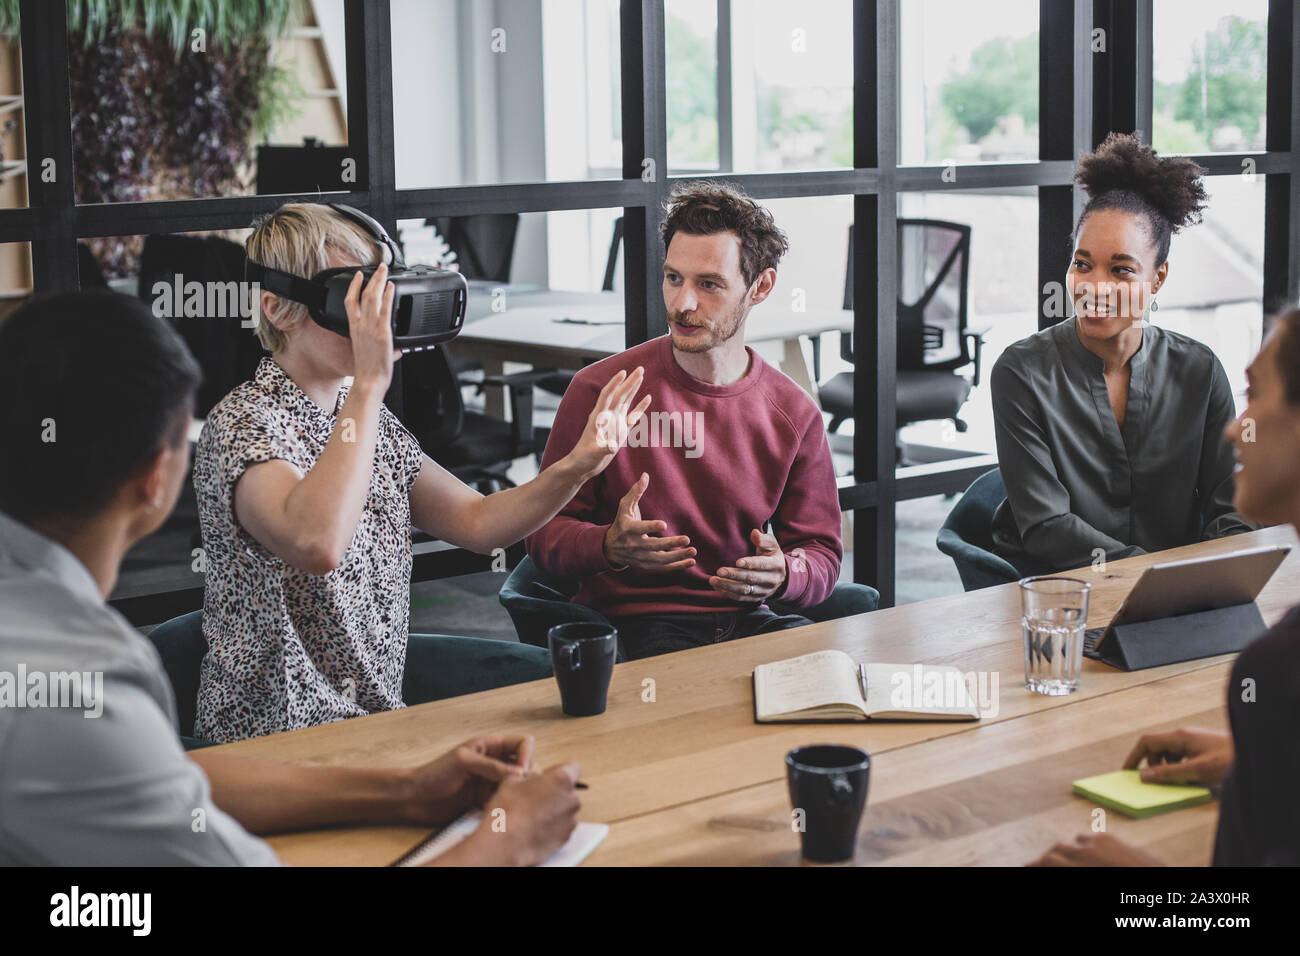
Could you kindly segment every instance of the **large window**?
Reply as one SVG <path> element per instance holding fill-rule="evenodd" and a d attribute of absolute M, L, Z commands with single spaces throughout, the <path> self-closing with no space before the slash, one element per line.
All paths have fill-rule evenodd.
<path fill-rule="evenodd" d="M 620 83 L 617 0 L 514 0 L 496 4 L 395 0 L 392 6 L 392 64 L 397 187 L 403 188 L 619 178 L 621 165 Z"/>
<path fill-rule="evenodd" d="M 1034 160 L 1038 157 L 1039 71 L 1038 4 L 1032 0 L 1008 0 L 995 4 L 977 4 L 959 0 L 900 0 L 899 134 L 902 164 L 936 164 Z"/>
<path fill-rule="evenodd" d="M 669 0 L 665 5 L 667 108 L 670 170 L 679 175 L 695 171 L 752 172 L 846 168 L 852 167 L 852 9 L 849 0 L 811 0 L 798 4 L 769 0 L 717 4 L 692 0 Z M 726 29 L 719 40 L 719 9 Z"/>
<path fill-rule="evenodd" d="M 1239 152 L 1264 149 L 1266 128 L 1267 34 L 1267 0 L 1155 0 L 1153 14 L 1153 114 L 1152 145 L 1160 151 L 1182 153 Z"/>
<path fill-rule="evenodd" d="M 1221 360 L 1239 405 L 1244 405 L 1245 369 L 1261 345 L 1264 311 L 1262 296 L 1264 247 L 1265 176 L 1212 176 L 1206 180 L 1209 200 L 1202 222 L 1172 238 L 1169 276 L 1157 299 L 1160 308 L 1149 317 L 1155 324 L 1187 334 L 1211 347 Z"/>
<path fill-rule="evenodd" d="M 643 340 L 663 329 L 658 226 L 667 194 L 680 179 L 713 175 L 737 181 L 771 209 L 792 240 L 776 292 L 761 309 L 778 333 L 759 347 L 822 399 L 830 381 L 851 382 L 847 411 L 832 439 L 854 578 L 879 587 L 885 603 L 931 595 L 933 582 L 955 583 L 922 567 L 946 500 L 994 463 L 987 372 L 1006 345 L 1062 317 L 1044 312 L 1045 288 L 1063 277 L 1080 196 L 1072 183 L 1073 161 L 1114 129 L 1147 131 L 1157 150 L 1188 154 L 1212 169 L 1206 222 L 1176 237 L 1156 322 L 1210 344 L 1240 392 L 1244 366 L 1259 343 L 1263 305 L 1300 299 L 1300 157 L 1266 118 L 1294 116 L 1294 5 L 1266 0 L 1152 0 L 1151 5 L 1045 3 L 1032 0 L 662 0 L 285 0 L 301 19 L 272 36 L 266 96 L 253 112 L 259 131 L 236 137 L 233 164 L 183 174 L 230 124 L 224 113 L 164 155 L 115 157 L 86 147 L 185 98 L 175 83 L 133 114 L 124 104 L 136 78 L 125 73 L 88 120 L 83 26 L 68 22 L 64 3 L 24 4 L 32 48 L 20 51 L 17 23 L 0 22 L 9 45 L 0 92 L 0 244 L 8 257 L 3 293 L 11 298 L 105 281 L 129 289 L 140 280 L 134 260 L 144 236 L 184 234 L 233 237 L 290 193 L 314 196 L 331 188 L 259 187 L 260 147 L 304 148 L 305 136 L 356 161 L 357 177 L 334 193 L 399 228 L 413 260 L 446 252 L 432 224 L 450 217 L 516 217 L 510 270 L 475 285 L 479 303 L 500 283 L 623 308 L 624 330 L 540 325 L 538 335 Z M 985 330 L 982 379 L 961 409 L 965 432 L 942 420 L 912 422 L 896 433 L 898 302 L 904 298 L 909 248 L 896 244 L 899 219 L 939 219 L 969 228 L 968 325 Z M 177 587 L 143 569 L 131 613 L 144 624 L 194 607 L 195 585 Z M 229 13 L 231 5 L 197 0 L 166 6 L 173 18 Z M 74 176 L 36 177 L 22 160 L 32 155 Z M 420 564 L 460 573 L 473 558 Z M 844 309 L 845 280 L 858 279 L 852 310 Z M 484 367 L 518 358 L 482 349 Z M 900 571 L 927 584 L 895 589 Z M 1104 26 L 1104 56 L 1091 27 Z M 306 167 L 280 163 L 291 179 Z M 853 333 L 849 362 L 839 347 Z M 855 141 L 874 153 L 853 156 Z"/>

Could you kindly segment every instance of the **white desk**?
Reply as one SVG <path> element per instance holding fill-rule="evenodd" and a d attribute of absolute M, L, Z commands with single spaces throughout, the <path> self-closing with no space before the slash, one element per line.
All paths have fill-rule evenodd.
<path fill-rule="evenodd" d="M 481 360 L 488 374 L 500 374 L 506 361 L 545 367 L 576 369 L 625 350 L 623 293 L 619 292 L 579 293 L 544 290 L 506 293 L 495 312 L 490 292 L 472 290 L 464 328 L 452 347 L 459 356 Z M 813 309 L 802 312 L 783 310 L 769 302 L 756 307 L 748 316 L 744 333 L 747 344 L 780 343 L 783 352 L 778 366 L 816 400 L 815 385 L 800 344 L 801 336 L 814 336 L 831 331 L 852 331 L 853 311 Z M 495 390 L 489 393 L 488 413 L 504 417 L 504 397 Z"/>

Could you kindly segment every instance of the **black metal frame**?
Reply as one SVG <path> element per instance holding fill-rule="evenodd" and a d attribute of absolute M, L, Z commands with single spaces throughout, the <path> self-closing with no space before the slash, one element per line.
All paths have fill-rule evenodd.
<path fill-rule="evenodd" d="M 1039 285 L 1061 279 L 1080 198 L 1071 181 L 1073 161 L 1112 129 L 1150 131 L 1153 0 L 1040 0 L 1040 161 L 964 167 L 957 183 L 943 182 L 941 166 L 899 167 L 897 144 L 898 0 L 853 0 L 855 166 L 850 170 L 724 175 L 757 198 L 852 195 L 858 235 L 853 264 L 855 288 L 878 292 L 856 297 L 854 336 L 858 358 L 854 482 L 842 484 L 840 505 L 855 516 L 855 579 L 876 585 L 886 606 L 894 602 L 895 504 L 900 500 L 962 489 L 993 462 L 985 458 L 896 470 L 894 439 L 896 230 L 898 193 L 1032 185 L 1039 195 Z M 620 33 L 624 147 L 622 180 L 398 189 L 395 181 L 390 7 L 387 0 L 345 0 L 349 142 L 358 148 L 358 188 L 345 198 L 392 229 L 398 219 L 481 213 L 623 207 L 625 232 L 624 271 L 628 346 L 666 331 L 661 287 L 663 251 L 657 234 L 663 201 L 678 178 L 668 177 L 663 0 L 622 0 Z M 31 241 L 36 291 L 77 288 L 77 240 L 82 237 L 243 227 L 290 197 L 255 196 L 107 205 L 76 205 L 73 193 L 65 4 L 22 0 L 21 19 L 29 174 L 30 208 L 0 211 L 0 242 Z M 1215 175 L 1240 174 L 1245 158 L 1266 176 L 1264 301 L 1271 308 L 1300 296 L 1300 153 L 1292 139 L 1300 126 L 1300 0 L 1269 0 L 1266 152 L 1193 157 Z M 1107 53 L 1090 52 L 1093 26 L 1106 30 Z M 47 157 L 55 160 L 55 182 L 44 183 L 38 164 Z M 643 160 L 653 160 L 653 176 L 643 180 Z M 442 561 L 448 573 L 472 563 L 468 554 L 463 565 Z"/>

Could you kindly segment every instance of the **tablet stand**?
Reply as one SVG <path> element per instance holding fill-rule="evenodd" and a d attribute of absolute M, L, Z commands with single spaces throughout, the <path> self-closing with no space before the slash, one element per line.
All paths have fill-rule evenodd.
<path fill-rule="evenodd" d="M 1267 628 L 1256 603 L 1251 603 L 1149 621 L 1115 625 L 1096 651 L 1084 651 L 1088 656 L 1124 670 L 1131 671 L 1240 651 L 1266 632 Z"/>

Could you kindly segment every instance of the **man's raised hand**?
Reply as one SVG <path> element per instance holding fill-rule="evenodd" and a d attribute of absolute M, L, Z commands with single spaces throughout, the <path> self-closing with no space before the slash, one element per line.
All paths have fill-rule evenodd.
<path fill-rule="evenodd" d="M 610 564 L 619 569 L 631 568 L 643 571 L 673 571 L 692 567 L 697 550 L 691 547 L 688 536 L 659 537 L 667 530 L 666 522 L 659 520 L 642 520 L 639 502 L 649 483 L 649 475 L 644 472 L 620 502 L 616 516 L 607 531 L 604 540 L 604 553 Z"/>

